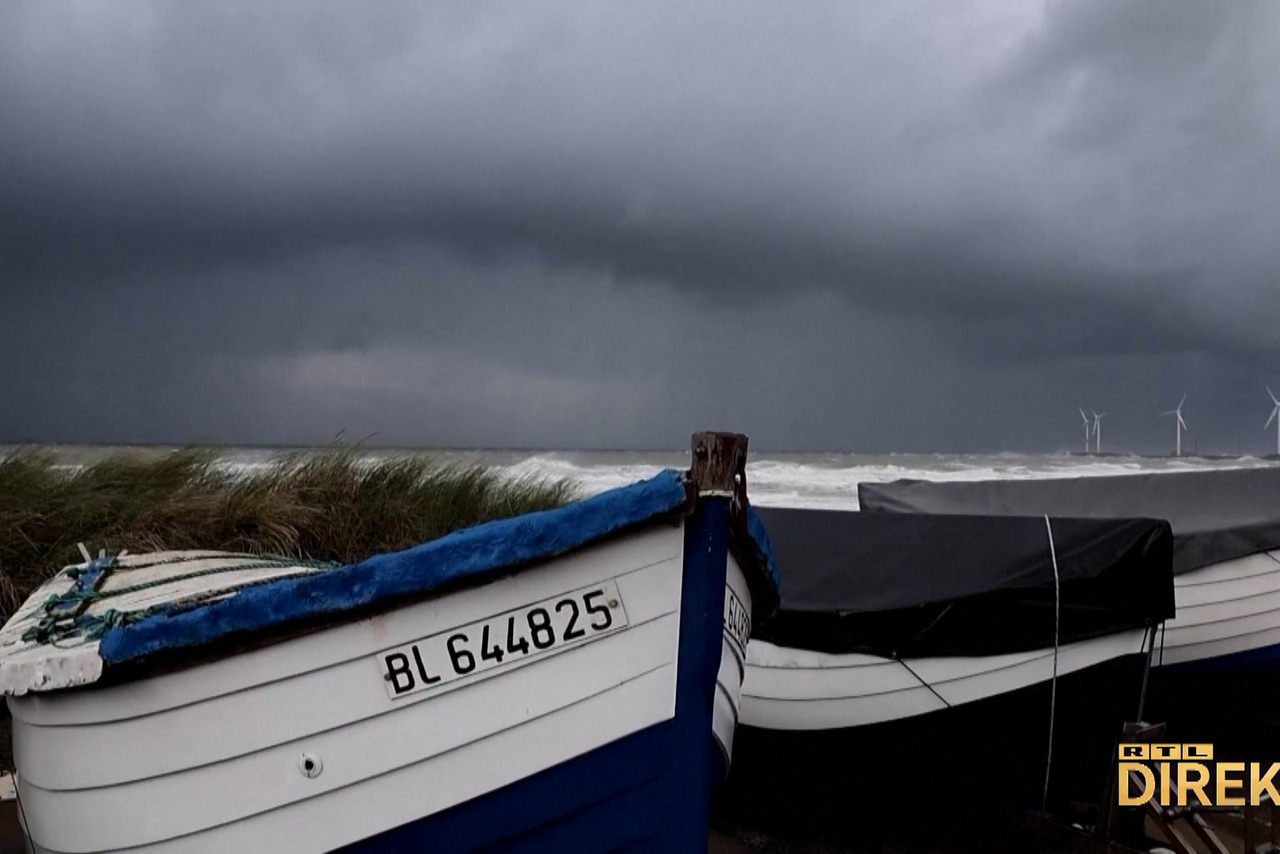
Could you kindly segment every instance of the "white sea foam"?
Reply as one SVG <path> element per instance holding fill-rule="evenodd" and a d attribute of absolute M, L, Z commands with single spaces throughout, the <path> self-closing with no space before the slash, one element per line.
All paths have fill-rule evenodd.
<path fill-rule="evenodd" d="M 1112 476 L 1144 472 L 1271 466 L 1276 463 L 1252 458 L 1214 460 L 1206 459 L 1096 458 L 1061 456 L 994 455 L 974 456 L 940 455 L 905 455 L 883 456 L 822 454 L 761 455 L 747 465 L 748 489 L 753 503 L 763 506 L 782 506 L 839 509 L 857 509 L 857 485 L 862 482 L 887 482 L 901 479 L 952 480 L 1023 479 Z M 593 494 L 651 476 L 666 467 L 684 468 L 688 461 L 675 454 L 534 454 L 507 467 L 511 475 L 575 479 L 585 494 Z"/>

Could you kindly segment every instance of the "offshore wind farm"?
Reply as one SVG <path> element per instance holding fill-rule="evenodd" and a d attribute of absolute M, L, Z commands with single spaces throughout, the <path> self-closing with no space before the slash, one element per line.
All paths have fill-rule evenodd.
<path fill-rule="evenodd" d="M 1101 441 L 1101 419 L 1108 413 L 1092 410 L 1092 420 L 1086 413 L 1084 407 L 1078 407 L 1084 429 L 1084 452 L 1070 452 L 1074 455 L 1149 458 L 1169 456 L 1176 458 L 1233 459 L 1252 456 L 1244 453 L 1212 453 L 1200 454 L 1198 450 L 1199 440 L 1187 424 L 1182 411 L 1188 400 L 1188 393 L 1183 393 L 1176 408 L 1155 413 L 1156 419 L 1171 418 L 1174 429 L 1173 441 L 1170 454 L 1141 453 L 1110 449 L 1103 451 Z M 1264 388 L 1272 407 L 1263 427 L 1264 432 L 1274 427 L 1276 433 L 1276 454 L 1265 456 L 1280 458 L 1280 401 L 1268 386 Z M 1189 454 L 1184 447 L 1184 436 L 1191 436 L 1192 444 Z"/>

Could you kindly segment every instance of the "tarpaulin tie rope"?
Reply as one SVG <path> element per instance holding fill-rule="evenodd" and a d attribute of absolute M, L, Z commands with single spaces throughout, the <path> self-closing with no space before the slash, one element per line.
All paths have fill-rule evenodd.
<path fill-rule="evenodd" d="M 174 575 L 104 591 L 98 590 L 73 591 L 63 595 L 63 600 L 75 600 L 94 601 L 139 592 L 153 588 L 212 575 L 234 572 L 297 566 L 313 570 L 336 569 L 340 564 L 326 561 L 296 560 L 289 558 L 268 558 L 250 562 L 216 567 Z"/>
<path fill-rule="evenodd" d="M 1051 687 L 1051 704 L 1049 721 L 1048 750 L 1044 786 L 1042 798 L 1042 813 L 1047 807 L 1051 766 L 1056 705 L 1056 685 L 1058 670 L 1060 631 L 1060 580 L 1051 524 L 1049 516 L 1045 515 L 1045 520 L 1054 575 L 1055 587 L 1055 622 L 1053 668 Z"/>
<path fill-rule="evenodd" d="M 41 605 L 47 616 L 22 634 L 23 641 L 52 644 L 73 638 L 96 640 L 109 628 L 140 620 L 154 609 L 147 608 L 126 612 L 109 609 L 101 618 L 85 615 L 74 618 L 58 618 L 49 613 L 52 608 L 70 602 L 94 602 L 207 576 L 240 571 L 252 571 L 285 567 L 299 567 L 314 571 L 332 570 L 340 566 L 337 562 L 287 558 L 283 556 L 237 554 L 233 556 L 242 562 L 173 575 L 108 590 L 96 589 L 73 589 L 63 594 L 53 594 Z M 148 562 L 126 568 L 139 569 L 223 557 L 219 555 L 198 555 Z M 251 581 L 236 586 L 238 591 L 261 582 Z M 204 596 L 226 594 L 226 590 L 205 591 Z M 69 577 L 80 577 L 76 567 L 67 572 Z M 274 576 L 263 581 L 277 580 Z"/>
<path fill-rule="evenodd" d="M 935 696 L 946 708 L 950 708 L 951 704 L 936 691 L 933 686 L 922 678 L 902 659 L 897 657 L 895 652 L 893 658 L 900 664 L 915 678 Z"/>
<path fill-rule="evenodd" d="M 1144 722 L 1144 709 L 1150 671 L 1155 651 L 1157 626 L 1152 625 L 1144 630 L 1143 643 L 1147 653 L 1145 661 L 1139 702 L 1136 720 L 1140 722 Z M 1148 634 L 1150 638 L 1150 645 L 1147 646 Z M 1163 628 L 1163 622 L 1160 627 Z"/>

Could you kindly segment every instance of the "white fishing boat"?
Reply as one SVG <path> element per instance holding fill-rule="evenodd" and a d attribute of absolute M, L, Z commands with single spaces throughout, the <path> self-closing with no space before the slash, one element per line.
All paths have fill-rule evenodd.
<path fill-rule="evenodd" d="M 860 726 L 910 718 L 1006 694 L 1055 678 L 1062 677 L 1114 660 L 1143 653 L 1146 630 L 1131 630 L 1101 637 L 1066 643 L 1059 648 L 1056 664 L 1054 648 L 985 656 L 895 658 L 857 653 L 835 654 L 782 646 L 758 640 L 751 643 L 741 724 L 774 730 L 818 730 Z"/>
<path fill-rule="evenodd" d="M 1140 652 L 1150 644 L 1154 627 L 1172 613 L 1170 538 L 1167 524 L 1156 521 L 888 515 L 841 511 L 764 508 L 761 512 L 782 558 L 792 569 L 780 611 L 767 632 L 750 642 L 741 723 L 766 729 L 811 730 L 856 727 L 917 716 L 1001 695 Z M 1143 594 L 1136 604 L 1130 599 L 1135 590 Z"/>
<path fill-rule="evenodd" d="M 855 813 L 861 822 L 908 820 L 896 812 L 928 791 L 943 792 L 966 811 L 1011 806 L 1040 807 L 1042 791 L 1061 804 L 1081 793 L 1097 794 L 1123 723 L 1133 717 L 1140 703 L 1145 656 L 1158 625 L 1173 614 L 1172 533 L 1163 520 L 885 514 L 764 507 L 759 511 L 787 576 L 778 613 L 751 640 L 743 692 L 739 753 L 724 804 L 728 820 L 786 834 L 786 822 L 836 831 Z M 1049 763 L 1054 769 L 1050 786 L 1044 781 Z"/>
<path fill-rule="evenodd" d="M 1062 479 L 939 482 L 919 481 L 859 484 L 860 519 L 891 513 L 981 517 L 1047 515 L 1054 517 L 1121 519 L 1134 515 L 1169 520 L 1173 534 L 1173 584 L 1176 613 L 1151 632 L 1144 627 L 1059 644 L 1056 669 L 1060 676 L 1126 655 L 1151 653 L 1157 699 L 1171 674 L 1222 675 L 1261 683 L 1280 671 L 1280 469 L 1268 468 Z M 864 725 L 925 714 L 942 708 L 994 696 L 1051 679 L 1056 665 L 1051 646 L 997 655 L 924 657 L 899 660 L 860 653 L 838 653 L 779 645 L 757 638 L 750 646 L 742 723 L 776 729 L 817 729 Z M 901 548 L 901 544 L 885 543 L 881 550 Z"/>
<path fill-rule="evenodd" d="M 867 513 L 928 513 L 994 515 L 1045 513 L 1104 519 L 1136 514 L 1169 521 L 1174 537 L 1173 565 L 1176 615 L 1163 623 L 1155 637 L 1147 714 L 1166 722 L 1187 741 L 1211 741 L 1244 755 L 1271 755 L 1280 750 L 1280 730 L 1274 710 L 1280 706 L 1280 532 L 1280 467 L 1265 466 L 1250 468 L 1020 481 L 930 482 L 910 481 L 859 485 L 859 503 Z"/>
<path fill-rule="evenodd" d="M 1155 668 L 1194 664 L 1206 670 L 1262 667 L 1280 673 L 1280 467 L 1016 481 L 931 482 L 906 480 L 883 484 L 859 484 L 859 501 L 864 512 L 929 513 L 991 515 L 1050 514 L 1102 519 L 1136 515 L 1169 520 L 1174 536 L 1174 580 L 1177 615 L 1165 623 L 1156 642 Z"/>
<path fill-rule="evenodd" d="M 557 509 L 477 526 L 410 549 L 339 567 L 206 551 L 104 556 L 67 569 L 39 589 L 0 631 L 0 687 L 12 709 L 20 811 L 34 852 L 154 852 L 501 851 L 706 850 L 711 792 L 729 768 L 747 638 L 777 602 L 777 576 L 763 529 L 746 499 L 744 435 L 695 434 L 692 466 Z"/>

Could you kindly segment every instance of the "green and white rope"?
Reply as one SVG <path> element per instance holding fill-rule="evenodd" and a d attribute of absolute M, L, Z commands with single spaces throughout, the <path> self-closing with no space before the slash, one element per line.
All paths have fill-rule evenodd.
<path fill-rule="evenodd" d="M 178 557 L 127 566 L 112 566 L 103 571 L 113 574 L 121 570 L 132 570 L 204 560 L 233 558 L 250 561 L 203 569 L 108 590 L 72 590 L 65 593 L 50 595 L 41 606 L 47 615 L 21 635 L 24 641 L 53 644 L 74 638 L 80 642 L 97 640 L 110 628 L 135 622 L 155 612 L 154 606 L 134 611 L 123 611 L 112 608 L 99 615 L 83 615 L 74 618 L 50 616 L 49 612 L 53 607 L 70 602 L 90 603 L 194 579 L 223 573 L 294 566 L 317 571 L 337 568 L 342 565 L 336 562 L 245 554 L 219 554 L 215 553 Z M 211 590 L 184 600 L 191 603 L 225 594 L 227 590 Z M 238 585 L 237 590 L 279 580 L 279 575 Z"/>

